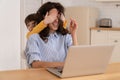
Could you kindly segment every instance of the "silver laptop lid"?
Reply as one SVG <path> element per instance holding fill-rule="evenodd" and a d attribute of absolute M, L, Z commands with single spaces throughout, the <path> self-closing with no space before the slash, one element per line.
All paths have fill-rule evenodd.
<path fill-rule="evenodd" d="M 70 77 L 75 76 L 88 75 L 93 74 L 104 73 L 107 66 L 109 62 L 113 49 L 114 46 L 112 45 L 84 45 L 82 46 L 71 46 L 68 51 L 67 57 L 66 58 L 65 63 L 61 77 Z"/>

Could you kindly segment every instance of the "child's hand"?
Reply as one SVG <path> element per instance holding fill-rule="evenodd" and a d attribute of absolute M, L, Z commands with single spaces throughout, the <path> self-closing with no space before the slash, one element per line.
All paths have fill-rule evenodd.
<path fill-rule="evenodd" d="M 53 13 L 48 14 L 48 11 L 45 16 L 44 21 L 45 24 L 49 24 L 55 21 L 56 18 L 57 20 L 57 14 L 59 14 L 55 11 L 51 12 Z"/>
<path fill-rule="evenodd" d="M 65 21 L 65 17 L 63 13 L 61 13 L 61 19 L 64 23 Z"/>

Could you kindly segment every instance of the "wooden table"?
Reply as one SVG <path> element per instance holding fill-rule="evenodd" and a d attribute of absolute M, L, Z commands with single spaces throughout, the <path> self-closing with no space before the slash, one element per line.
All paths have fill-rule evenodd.
<path fill-rule="evenodd" d="M 112 63 L 111 65 L 110 63 L 105 73 L 103 74 L 96 75 L 86 76 L 74 77 L 70 78 L 66 78 L 62 79 L 55 76 L 47 71 L 43 68 L 39 69 L 33 69 L 19 70 L 4 71 L 0 71 L 0 80 L 120 80 L 120 63 Z"/>

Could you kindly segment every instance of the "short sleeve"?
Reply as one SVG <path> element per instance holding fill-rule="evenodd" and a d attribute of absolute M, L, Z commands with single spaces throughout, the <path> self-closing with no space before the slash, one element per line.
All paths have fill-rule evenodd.
<path fill-rule="evenodd" d="M 72 40 L 71 34 L 67 34 L 66 36 L 65 43 L 68 48 L 71 46 L 73 41 Z"/>

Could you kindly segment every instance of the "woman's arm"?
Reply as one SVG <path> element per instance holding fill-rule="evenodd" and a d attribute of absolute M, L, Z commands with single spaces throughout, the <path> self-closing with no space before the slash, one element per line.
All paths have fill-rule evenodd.
<path fill-rule="evenodd" d="M 40 68 L 53 67 L 63 67 L 64 63 L 65 62 L 49 62 L 37 61 L 33 61 L 31 65 L 33 69 L 34 68 Z"/>
<path fill-rule="evenodd" d="M 38 43 L 41 41 L 37 39 L 39 39 L 39 35 L 37 34 L 33 34 L 35 35 L 31 35 L 31 36 L 27 41 L 25 52 L 25 53 L 27 60 L 28 64 L 32 66 L 31 67 L 35 68 L 46 67 L 62 67 L 64 64 L 64 62 L 47 62 L 41 61 L 41 57 L 43 57 L 39 55 L 43 53 L 40 53 L 40 46 L 39 48 Z M 41 45 L 42 47 L 42 44 Z"/>
<path fill-rule="evenodd" d="M 78 26 L 77 25 L 76 21 L 73 19 L 71 19 L 70 26 L 70 30 L 73 42 L 73 45 L 77 45 L 78 44 L 77 39 L 76 31 Z"/>
<path fill-rule="evenodd" d="M 77 36 L 76 33 L 71 33 L 73 44 L 73 45 L 77 45 L 78 44 L 77 40 Z"/>

